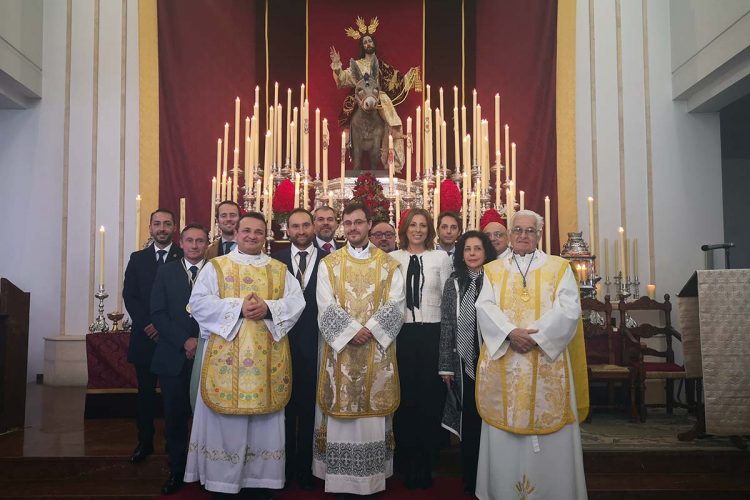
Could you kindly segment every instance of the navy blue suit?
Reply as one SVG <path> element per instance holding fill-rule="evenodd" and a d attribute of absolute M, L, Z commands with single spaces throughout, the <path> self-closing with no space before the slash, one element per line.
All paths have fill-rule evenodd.
<path fill-rule="evenodd" d="M 288 482 L 293 476 L 311 477 L 313 436 L 317 379 L 318 337 L 319 333 L 317 316 L 318 312 L 316 295 L 318 267 L 322 258 L 328 254 L 323 250 L 318 248 L 315 261 L 310 263 L 313 268 L 307 272 L 312 273 L 304 292 L 306 306 L 300 318 L 288 334 L 290 345 L 293 378 L 291 399 L 285 409 L 286 425 L 286 475 Z M 273 257 L 287 265 L 289 272 L 294 276 L 295 272 L 292 266 L 291 246 L 274 254 Z"/>
<path fill-rule="evenodd" d="M 179 260 L 162 265 L 158 269 L 151 294 L 151 318 L 159 333 L 159 337 L 151 365 L 151 371 L 159 376 L 164 407 L 165 425 L 165 433 L 170 472 L 180 478 L 184 474 L 189 436 L 188 421 L 191 413 L 189 394 L 190 378 L 193 365 L 193 359 L 187 359 L 184 344 L 190 337 L 197 338 L 199 333 L 198 323 L 189 315 L 186 309 L 192 290 L 192 284 L 183 265 L 183 260 Z"/>
<path fill-rule="evenodd" d="M 135 366 L 138 383 L 136 418 L 139 442 L 147 446 L 152 444 L 154 432 L 155 389 L 158 378 L 150 370 L 153 355 L 157 342 L 148 338 L 144 331 L 145 327 L 153 323 L 150 312 L 150 297 L 153 284 L 159 265 L 156 259 L 157 255 L 153 246 L 132 253 L 125 272 L 123 291 L 123 299 L 132 322 L 132 329 L 127 360 Z M 166 263 L 182 258 L 182 250 L 174 243 L 165 257 Z"/>

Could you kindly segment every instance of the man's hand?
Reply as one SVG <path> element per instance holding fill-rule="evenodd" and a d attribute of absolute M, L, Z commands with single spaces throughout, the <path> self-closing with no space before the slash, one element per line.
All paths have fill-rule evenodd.
<path fill-rule="evenodd" d="M 362 327 L 349 342 L 354 345 L 362 345 L 374 337 L 372 334 L 366 327 Z"/>
<path fill-rule="evenodd" d="M 268 307 L 265 301 L 254 292 L 246 296 L 243 302 L 242 309 L 243 317 L 250 320 L 260 320 L 264 319 L 268 311 Z"/>
<path fill-rule="evenodd" d="M 340 54 L 336 51 L 335 47 L 331 46 L 330 49 L 330 56 L 332 63 L 331 65 L 332 69 L 340 69 L 341 65 Z"/>
<path fill-rule="evenodd" d="M 198 341 L 196 337 L 189 337 L 183 345 L 185 353 L 187 359 L 194 359 L 196 353 Z"/>
<path fill-rule="evenodd" d="M 158 332 L 154 325 L 152 324 L 148 324 L 144 329 L 144 331 L 149 338 L 150 339 L 155 341 L 156 340 L 158 336 Z"/>
<path fill-rule="evenodd" d="M 537 345 L 535 341 L 530 336 L 530 334 L 537 333 L 538 329 L 528 329 L 516 328 L 510 332 L 509 337 L 511 346 L 516 352 L 523 353 L 529 352 L 533 347 Z"/>
<path fill-rule="evenodd" d="M 451 388 L 452 383 L 453 385 L 454 379 L 454 375 L 441 375 L 441 377 L 443 381 L 446 385 L 449 391 Z"/>

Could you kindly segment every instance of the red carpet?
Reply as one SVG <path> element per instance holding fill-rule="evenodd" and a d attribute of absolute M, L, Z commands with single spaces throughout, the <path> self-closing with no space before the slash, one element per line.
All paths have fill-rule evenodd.
<path fill-rule="evenodd" d="M 432 488 L 424 490 L 420 489 L 412 490 L 407 489 L 399 479 L 388 479 L 386 490 L 378 495 L 378 499 L 399 500 L 451 500 L 469 498 L 463 494 L 462 482 L 460 477 L 438 477 L 434 480 Z M 323 481 L 316 480 L 316 489 L 312 491 L 304 491 L 295 486 L 277 493 L 279 500 L 320 500 L 333 498 L 333 494 L 323 492 Z M 196 483 L 189 483 L 177 493 L 173 495 L 157 497 L 160 500 L 207 500 L 211 499 L 211 494 L 205 491 Z"/>

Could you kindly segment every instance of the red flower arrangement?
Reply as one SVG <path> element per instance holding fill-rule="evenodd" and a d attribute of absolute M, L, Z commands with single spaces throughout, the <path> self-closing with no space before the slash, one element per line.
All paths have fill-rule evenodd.
<path fill-rule="evenodd" d="M 460 213 L 462 208 L 462 194 L 460 190 L 453 180 L 449 179 L 446 179 L 442 181 L 440 188 L 440 211 L 452 211 Z"/>
<path fill-rule="evenodd" d="M 356 201 L 366 205 L 372 216 L 374 221 L 388 220 L 388 214 L 389 204 L 383 193 L 383 188 L 379 181 L 369 172 L 361 175 L 357 178 L 353 191 L 352 201 Z"/>
<path fill-rule="evenodd" d="M 480 219 L 480 229 L 483 230 L 486 225 L 492 222 L 498 222 L 503 224 L 503 220 L 499 212 L 491 208 L 484 213 Z"/>
<path fill-rule="evenodd" d="M 294 202 L 295 190 L 294 185 L 289 179 L 285 179 L 279 183 L 279 184 L 275 190 L 272 205 L 273 210 L 275 215 L 286 216 L 294 210 Z"/>

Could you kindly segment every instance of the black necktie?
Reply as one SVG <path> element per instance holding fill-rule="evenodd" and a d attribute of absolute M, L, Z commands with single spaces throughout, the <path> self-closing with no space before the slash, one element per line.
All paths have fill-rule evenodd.
<path fill-rule="evenodd" d="M 304 290 L 304 279 L 306 268 L 307 262 L 306 264 L 307 251 L 300 251 L 298 254 L 299 259 L 298 264 L 298 270 L 296 276 L 301 286 Z"/>
<path fill-rule="evenodd" d="M 230 241 L 226 241 L 225 243 L 224 241 L 224 253 L 225 255 L 230 253 L 232 248 L 232 243 L 234 243 Z"/>
<path fill-rule="evenodd" d="M 198 267 L 194 265 L 190 267 L 189 270 L 191 273 L 191 282 L 194 283 L 196 279 L 198 271 Z"/>
<path fill-rule="evenodd" d="M 166 250 L 157 250 L 157 255 L 158 255 L 157 259 L 157 263 L 160 264 L 166 263 L 165 262 L 165 260 Z"/>

